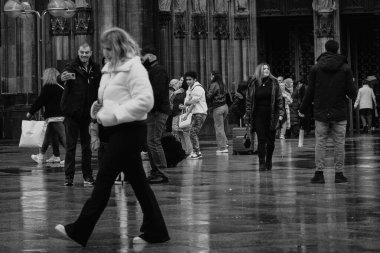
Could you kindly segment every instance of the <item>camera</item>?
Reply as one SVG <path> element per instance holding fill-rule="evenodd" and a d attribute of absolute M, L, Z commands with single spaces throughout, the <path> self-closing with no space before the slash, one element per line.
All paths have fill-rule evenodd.
<path fill-rule="evenodd" d="M 75 73 L 69 73 L 69 75 L 70 79 L 74 79 L 75 81 Z"/>

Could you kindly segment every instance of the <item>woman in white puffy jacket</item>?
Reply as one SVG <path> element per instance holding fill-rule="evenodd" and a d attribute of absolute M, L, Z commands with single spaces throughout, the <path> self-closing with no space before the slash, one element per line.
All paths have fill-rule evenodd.
<path fill-rule="evenodd" d="M 94 103 L 91 109 L 91 116 L 104 126 L 109 139 L 105 154 L 102 160 L 91 197 L 87 200 L 77 220 L 73 223 L 64 226 L 59 224 L 55 229 L 61 235 L 85 247 L 88 240 L 109 199 L 114 181 L 120 172 L 124 172 L 130 183 L 140 204 L 143 215 L 143 224 L 140 229 L 142 234 L 133 239 L 133 244 L 159 243 L 169 240 L 168 232 L 161 212 L 154 194 L 147 181 L 140 154 L 147 134 L 146 120 L 148 112 L 152 109 L 154 101 L 153 94 L 147 71 L 141 63 L 138 45 L 127 32 L 119 28 L 111 28 L 103 33 L 101 39 L 104 57 L 109 61 L 102 69 L 102 77 L 98 93 L 98 101 Z"/>
<path fill-rule="evenodd" d="M 376 108 L 376 98 L 374 94 L 373 89 L 367 84 L 369 84 L 367 80 L 363 80 L 363 86 L 359 89 L 357 97 L 354 106 L 355 110 L 358 106 L 359 108 L 359 112 L 363 127 L 363 132 L 367 133 L 368 131 L 371 132 L 372 126 L 372 113 L 374 108 Z"/>

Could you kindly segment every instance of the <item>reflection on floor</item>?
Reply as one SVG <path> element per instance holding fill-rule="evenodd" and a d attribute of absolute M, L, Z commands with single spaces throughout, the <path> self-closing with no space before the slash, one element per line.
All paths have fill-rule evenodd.
<path fill-rule="evenodd" d="M 200 160 L 186 160 L 177 167 L 166 170 L 171 179 L 168 184 L 152 186 L 158 198 L 172 238 L 170 242 L 147 246 L 143 249 L 134 247 L 131 243 L 132 236 L 137 235 L 142 219 L 141 211 L 129 185 L 115 185 L 110 201 L 85 249 L 71 242 L 58 238 L 54 231 L 55 224 L 72 221 L 77 217 L 84 202 L 90 195 L 92 188 L 82 186 L 81 171 L 77 171 L 74 188 L 63 187 L 64 176 L 62 167 L 46 166 L 36 167 L 30 159 L 30 153 L 36 150 L 20 149 L 14 145 L 0 145 L 0 252 L 174 252 L 305 252 L 380 252 L 380 163 L 379 136 L 365 136 L 348 138 L 346 148 L 346 166 L 345 173 L 349 180 L 348 184 L 335 184 L 331 158 L 329 162 L 330 167 L 325 173 L 326 185 L 313 185 L 308 182 L 313 175 L 314 139 L 306 139 L 304 148 L 297 148 L 297 140 L 277 141 L 272 172 L 258 172 L 258 156 L 238 155 L 226 154 L 216 155 L 214 145 L 203 143 L 204 158 Z M 331 145 L 327 153 L 331 155 Z"/>

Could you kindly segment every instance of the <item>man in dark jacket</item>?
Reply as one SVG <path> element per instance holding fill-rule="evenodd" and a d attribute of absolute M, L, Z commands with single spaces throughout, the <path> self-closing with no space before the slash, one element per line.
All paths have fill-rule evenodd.
<path fill-rule="evenodd" d="M 325 45 L 326 52 L 322 53 L 318 59 L 316 64 L 312 67 L 309 79 L 309 85 L 298 113 L 302 118 L 313 101 L 314 103 L 315 133 L 316 138 L 315 157 L 316 169 L 314 177 L 311 179 L 311 183 L 324 183 L 323 171 L 326 166 L 326 143 L 329 136 L 333 139 L 334 147 L 335 183 L 342 183 L 347 182 L 347 178 L 343 174 L 345 151 L 344 149 L 347 120 L 347 115 L 348 97 L 352 99 L 356 99 L 357 87 L 353 81 L 353 75 L 345 57 L 337 53 L 339 48 L 339 43 L 333 40 L 328 40 Z"/>
<path fill-rule="evenodd" d="M 169 90 L 169 80 L 167 72 L 162 66 L 158 64 L 156 49 L 152 46 L 146 46 L 141 50 L 142 61 L 148 72 L 154 95 L 154 105 L 152 109 L 148 114 L 147 123 L 147 139 L 148 153 L 151 167 L 151 171 L 148 180 L 150 184 L 168 182 L 168 178 L 161 170 L 167 168 L 167 163 L 161 142 L 161 138 L 166 125 L 167 118 L 170 113 Z"/>
<path fill-rule="evenodd" d="M 100 66 L 91 60 L 92 51 L 88 43 L 84 43 L 79 46 L 78 56 L 74 61 L 66 65 L 59 79 L 66 86 L 61 101 L 61 108 L 65 118 L 66 139 L 65 174 L 65 186 L 72 186 L 75 172 L 75 157 L 78 134 L 80 135 L 80 139 L 82 151 L 82 160 L 81 165 L 84 181 L 84 185 L 93 185 L 94 181 L 92 173 L 91 162 L 91 158 L 92 154 L 90 146 L 89 124 L 91 120 L 90 115 L 90 110 L 92 103 L 96 100 L 101 76 Z"/>

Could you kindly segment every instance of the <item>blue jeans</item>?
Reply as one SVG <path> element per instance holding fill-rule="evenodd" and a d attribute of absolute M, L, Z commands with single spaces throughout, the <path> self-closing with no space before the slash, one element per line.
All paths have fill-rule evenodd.
<path fill-rule="evenodd" d="M 315 155 L 316 171 L 323 171 L 326 167 L 326 145 L 328 137 L 330 137 L 333 139 L 334 153 L 334 160 L 335 172 L 341 172 L 343 171 L 345 155 L 345 139 L 347 120 L 338 122 L 334 121 L 327 122 L 315 121 L 315 132 L 316 142 L 315 151 Z"/>
<path fill-rule="evenodd" d="M 66 148 L 66 144 L 65 127 L 63 123 L 64 122 L 50 122 L 47 126 L 45 136 L 42 147 L 41 148 L 41 154 L 45 154 L 47 150 L 50 143 L 51 143 L 53 151 L 54 156 L 59 157 L 60 155 L 59 144 L 60 144 L 65 148 Z"/>
<path fill-rule="evenodd" d="M 167 168 L 167 164 L 164 151 L 162 147 L 161 140 L 162 135 L 166 127 L 166 123 L 168 115 L 157 111 L 152 113 L 148 113 L 147 124 L 147 140 L 148 152 L 151 168 L 153 172 L 157 172 L 161 169 Z"/>
<path fill-rule="evenodd" d="M 224 105 L 213 109 L 213 113 L 214 125 L 216 137 L 217 148 L 220 150 L 224 149 L 227 147 L 228 141 L 225 132 L 224 123 L 226 118 L 228 114 L 228 107 L 226 104 Z"/>

